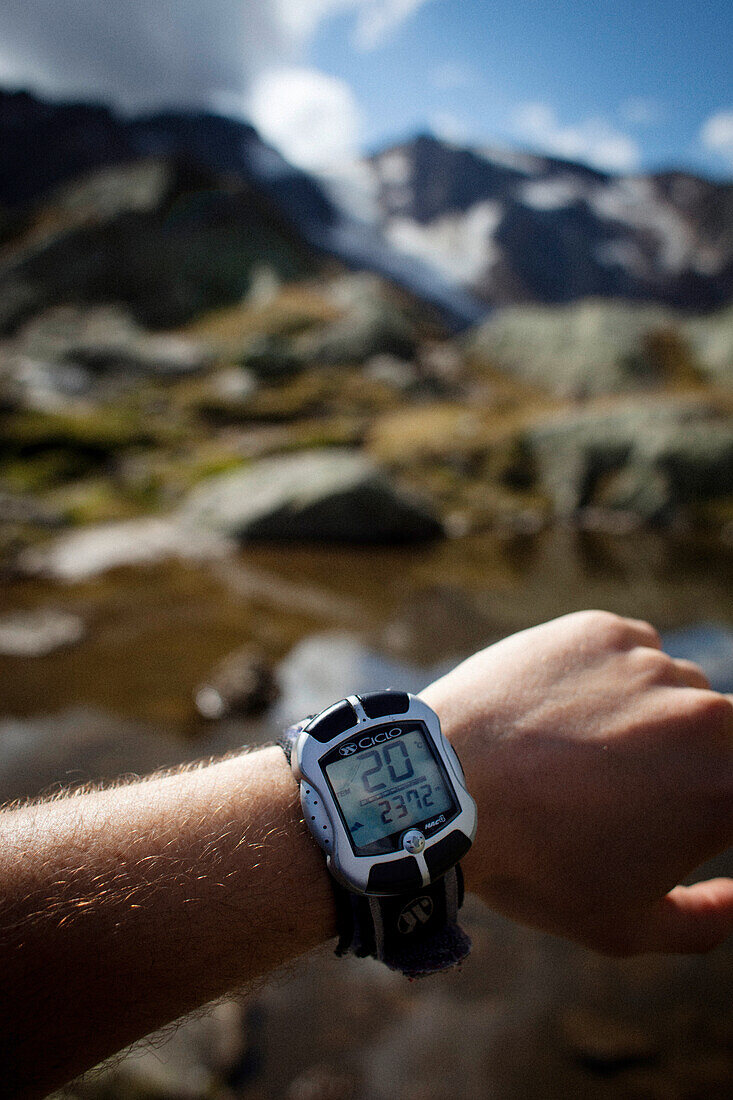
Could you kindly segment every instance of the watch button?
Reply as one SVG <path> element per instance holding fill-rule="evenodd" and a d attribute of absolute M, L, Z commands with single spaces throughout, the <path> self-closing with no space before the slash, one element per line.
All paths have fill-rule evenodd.
<path fill-rule="evenodd" d="M 416 829 L 410 829 L 402 836 L 402 845 L 405 851 L 413 855 L 417 855 L 423 851 L 425 847 L 425 837 L 423 833 Z"/>
<path fill-rule="evenodd" d="M 417 861 L 414 857 L 408 856 L 373 866 L 370 872 L 367 887 L 367 893 L 376 893 L 395 894 L 409 891 L 413 889 L 419 889 L 422 885 L 422 878 Z"/>
<path fill-rule="evenodd" d="M 410 704 L 408 693 L 389 689 L 382 691 L 372 692 L 359 696 L 363 708 L 367 716 L 373 719 L 383 717 L 388 715 L 408 712 Z"/>
<path fill-rule="evenodd" d="M 326 743 L 339 734 L 345 732 L 357 723 L 357 716 L 351 704 L 346 700 L 342 700 L 328 708 L 316 717 L 306 728 L 307 734 L 321 743 Z"/>
<path fill-rule="evenodd" d="M 464 833 L 456 829 L 448 835 L 429 848 L 425 853 L 425 859 L 430 872 L 431 880 L 435 880 L 443 875 L 467 853 L 471 846 L 471 841 Z"/>

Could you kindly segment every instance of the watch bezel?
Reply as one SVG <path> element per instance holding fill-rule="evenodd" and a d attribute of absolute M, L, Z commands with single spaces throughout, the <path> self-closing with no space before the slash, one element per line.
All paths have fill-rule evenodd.
<path fill-rule="evenodd" d="M 317 715 L 298 736 L 294 746 L 291 761 L 295 777 L 299 782 L 304 819 L 311 833 L 324 851 L 330 871 L 342 885 L 359 894 L 396 895 L 417 886 L 415 864 L 423 887 L 429 885 L 431 877 L 426 857 L 430 850 L 454 833 L 459 833 L 463 852 L 474 840 L 476 829 L 476 805 L 466 787 L 463 771 L 454 749 L 442 732 L 437 714 L 419 698 L 408 693 L 399 693 L 401 699 L 408 698 L 409 708 L 371 718 L 366 713 L 358 696 L 350 696 L 340 702 L 349 702 L 357 717 L 356 724 L 326 741 L 318 740 L 307 731 L 319 721 Z M 413 721 L 420 722 L 429 737 L 431 747 L 448 779 L 457 809 L 443 825 L 426 836 L 424 850 L 418 854 L 391 851 L 383 854 L 359 855 L 354 851 L 352 839 L 321 763 L 339 745 L 363 737 L 366 731 Z M 374 868 L 381 869 L 372 875 Z"/>

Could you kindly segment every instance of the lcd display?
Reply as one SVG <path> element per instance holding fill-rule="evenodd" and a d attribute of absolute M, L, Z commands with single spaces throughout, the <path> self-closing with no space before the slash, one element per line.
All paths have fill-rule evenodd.
<path fill-rule="evenodd" d="M 348 830 L 357 854 L 374 854 L 378 851 L 391 851 L 396 845 L 396 838 L 406 829 L 455 810 L 453 795 L 420 723 L 416 723 L 412 728 L 396 727 L 397 732 L 391 737 L 386 732 L 384 740 L 361 747 L 354 741 L 352 751 L 325 764 L 326 774 Z M 340 749 L 341 753 L 350 748 L 348 744 Z"/>

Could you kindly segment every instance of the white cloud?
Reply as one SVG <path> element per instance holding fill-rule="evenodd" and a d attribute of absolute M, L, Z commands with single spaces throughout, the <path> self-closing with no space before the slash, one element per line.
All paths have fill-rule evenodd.
<path fill-rule="evenodd" d="M 352 18 L 352 45 L 364 51 L 383 45 L 427 0 L 216 0 L 208 5 L 196 0 L 117 0 L 114 4 L 91 1 L 65 4 L 56 0 L 3 0 L 0 9 L 0 84 L 28 87 L 51 97 L 108 101 L 124 111 L 135 112 L 171 107 L 212 109 L 236 115 L 251 114 L 264 135 L 287 156 L 303 166 L 317 168 L 354 153 L 360 140 L 360 118 L 353 94 L 345 81 L 304 66 L 307 45 L 324 21 L 342 13 Z"/>
<path fill-rule="evenodd" d="M 289 67 L 267 71 L 256 83 L 248 100 L 249 114 L 260 133 L 283 153 L 291 162 L 310 170 L 323 170 L 357 154 L 360 126 L 359 111 L 351 89 L 344 81 L 313 69 Z"/>
<path fill-rule="evenodd" d="M 322 21 L 331 16 L 345 12 L 354 14 L 355 22 L 351 42 L 359 49 L 370 50 L 382 45 L 391 35 L 421 7 L 431 0 L 270 0 L 271 5 L 281 25 L 300 38 L 307 39 L 315 32 Z M 261 0 L 261 5 L 267 7 L 267 0 Z"/>
<path fill-rule="evenodd" d="M 725 158 L 733 165 L 733 109 L 718 112 L 706 120 L 700 131 L 700 140 L 705 148 Z"/>
<path fill-rule="evenodd" d="M 254 78 L 271 66 L 297 57 L 302 43 L 276 15 L 272 3 L 255 0 L 218 0 L 211 5 L 192 0 L 117 0 L 114 4 L 93 2 L 62 3 L 57 0 L 2 0 L 0 11 L 0 79 L 60 98 L 84 97 L 106 100 L 125 110 L 138 111 L 170 106 L 208 107 L 218 94 L 243 95 Z"/>
<path fill-rule="evenodd" d="M 452 144 L 465 144 L 469 141 L 470 129 L 464 120 L 455 113 L 444 110 L 439 110 L 434 113 L 429 120 L 432 131 L 439 138 Z"/>
<path fill-rule="evenodd" d="M 518 136 L 531 142 L 539 149 L 561 158 L 582 161 L 601 169 L 613 171 L 628 171 L 637 167 L 640 161 L 640 150 L 636 140 L 617 130 L 602 118 L 591 118 L 574 125 L 564 125 L 560 123 L 553 108 L 543 103 L 529 103 L 521 106 L 515 112 L 513 122 Z"/>
<path fill-rule="evenodd" d="M 411 16 L 429 0 L 361 0 L 358 3 L 359 13 L 354 36 L 354 43 L 360 49 L 369 50 L 379 46 Z"/>

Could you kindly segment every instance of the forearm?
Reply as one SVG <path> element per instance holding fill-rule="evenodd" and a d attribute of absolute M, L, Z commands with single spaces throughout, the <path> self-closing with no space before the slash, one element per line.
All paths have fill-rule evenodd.
<path fill-rule="evenodd" d="M 0 1043 L 8 1043 L 3 1072 L 17 1073 L 9 1092 L 21 1096 L 40 1095 L 152 1030 L 307 951 L 336 933 L 333 900 L 323 861 L 302 823 L 296 785 L 280 749 L 270 748 L 198 769 L 92 794 L 7 812 L 0 816 L 0 895 L 2 899 L 0 967 L 6 990 L 0 1001 Z"/>

